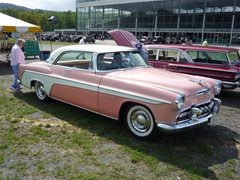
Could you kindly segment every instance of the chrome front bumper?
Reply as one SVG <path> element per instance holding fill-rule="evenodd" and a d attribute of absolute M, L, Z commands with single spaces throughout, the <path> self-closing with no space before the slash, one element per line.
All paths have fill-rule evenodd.
<path fill-rule="evenodd" d="M 223 88 L 228 89 L 234 89 L 240 87 L 240 81 L 232 82 L 226 81 L 222 81 L 222 84 Z"/>
<path fill-rule="evenodd" d="M 157 125 L 161 130 L 170 132 L 181 131 L 187 129 L 192 128 L 206 124 L 207 124 L 211 121 L 210 120 L 216 117 L 218 113 L 220 107 L 221 101 L 220 99 L 214 98 L 213 101 L 214 101 L 214 105 L 210 113 L 209 112 L 206 116 L 200 117 L 202 116 L 197 117 L 197 115 L 192 117 L 191 119 L 183 120 L 185 121 L 174 124 L 170 124 L 158 123 Z M 193 108 L 190 110 L 194 109 L 193 111 L 199 110 L 196 112 L 200 112 L 201 110 L 197 108 Z"/>

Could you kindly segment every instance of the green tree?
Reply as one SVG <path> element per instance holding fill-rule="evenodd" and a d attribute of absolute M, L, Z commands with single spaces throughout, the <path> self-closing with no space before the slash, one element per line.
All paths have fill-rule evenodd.
<path fill-rule="evenodd" d="M 1 12 L 8 15 L 22 20 L 39 26 L 44 30 L 42 31 L 49 31 L 55 29 L 63 29 L 76 28 L 76 13 L 71 11 L 63 12 L 48 11 L 42 10 L 23 10 L 7 9 L 3 9 L 5 10 L 1 10 Z M 51 23 L 48 22 L 48 18 L 52 16 L 56 16 L 58 19 L 58 23 L 52 26 Z"/>

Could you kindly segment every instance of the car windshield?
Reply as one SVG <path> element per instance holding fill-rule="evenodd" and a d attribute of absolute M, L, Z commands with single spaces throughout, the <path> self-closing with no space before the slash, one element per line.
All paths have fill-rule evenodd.
<path fill-rule="evenodd" d="M 132 68 L 139 67 L 148 66 L 142 57 L 137 51 L 132 51 L 134 52 L 123 52 L 105 53 L 99 54 L 97 57 L 97 69 L 103 71 L 108 70 L 119 69 Z"/>
<path fill-rule="evenodd" d="M 235 52 L 229 52 L 228 55 L 229 59 L 232 65 L 233 64 L 240 64 L 240 57 L 238 52 L 237 51 Z"/>
<path fill-rule="evenodd" d="M 229 64 L 227 54 L 224 52 L 217 52 L 201 51 L 196 51 L 192 50 L 190 51 L 186 51 L 193 61 L 195 63 L 204 63 L 217 64 L 222 65 L 220 64 L 225 64 L 225 65 Z"/>

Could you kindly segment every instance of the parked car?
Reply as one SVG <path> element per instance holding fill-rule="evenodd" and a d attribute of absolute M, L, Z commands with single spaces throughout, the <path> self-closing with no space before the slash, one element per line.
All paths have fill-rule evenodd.
<path fill-rule="evenodd" d="M 217 79 L 222 81 L 223 88 L 228 89 L 234 89 L 240 86 L 240 57 L 239 50 L 234 48 L 216 47 L 212 47 L 194 46 L 192 45 L 188 46 L 184 45 L 152 44 L 147 45 L 143 45 L 143 48 L 148 51 L 149 55 L 149 64 L 156 68 L 160 68 L 175 72 L 184 73 L 194 75 L 198 75 Z M 139 42 L 133 34 L 129 32 L 121 30 L 114 30 L 108 32 L 113 38 L 117 44 L 130 47 L 134 47 Z"/>
<path fill-rule="evenodd" d="M 240 57 L 238 49 L 221 47 L 209 47 L 195 46 L 173 45 L 145 45 L 149 53 L 149 63 L 154 67 L 158 68 L 162 68 L 170 71 L 203 76 L 218 79 L 222 81 L 223 88 L 228 89 L 234 89 L 240 87 Z"/>
<path fill-rule="evenodd" d="M 206 124 L 217 114 L 220 106 L 220 100 L 214 97 L 220 93 L 221 87 L 220 81 L 208 78 L 187 75 L 174 73 L 158 69 L 148 66 L 137 50 L 131 48 L 118 46 L 90 45 L 73 45 L 59 48 L 50 54 L 50 56 L 46 61 L 29 63 L 20 65 L 19 77 L 22 85 L 31 89 L 35 86 L 35 92 L 38 99 L 42 101 L 46 101 L 51 98 L 112 118 L 118 120 L 124 120 L 128 129 L 136 136 L 142 138 L 146 138 L 153 137 L 157 128 L 168 131 L 178 131 L 193 127 Z"/>
<path fill-rule="evenodd" d="M 86 36 L 86 37 L 85 41 L 84 39 L 85 43 L 93 43 L 94 45 L 95 41 L 95 38 L 92 36 Z"/>

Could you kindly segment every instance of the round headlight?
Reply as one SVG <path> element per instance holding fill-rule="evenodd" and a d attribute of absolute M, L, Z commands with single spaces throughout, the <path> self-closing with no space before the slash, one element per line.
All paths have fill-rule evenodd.
<path fill-rule="evenodd" d="M 182 96 L 178 95 L 176 98 L 175 103 L 176 101 L 177 109 L 180 110 L 183 108 L 184 104 L 184 96 Z"/>
<path fill-rule="evenodd" d="M 221 81 L 217 81 L 216 85 L 215 86 L 215 95 L 216 95 L 220 94 L 222 85 Z"/>

